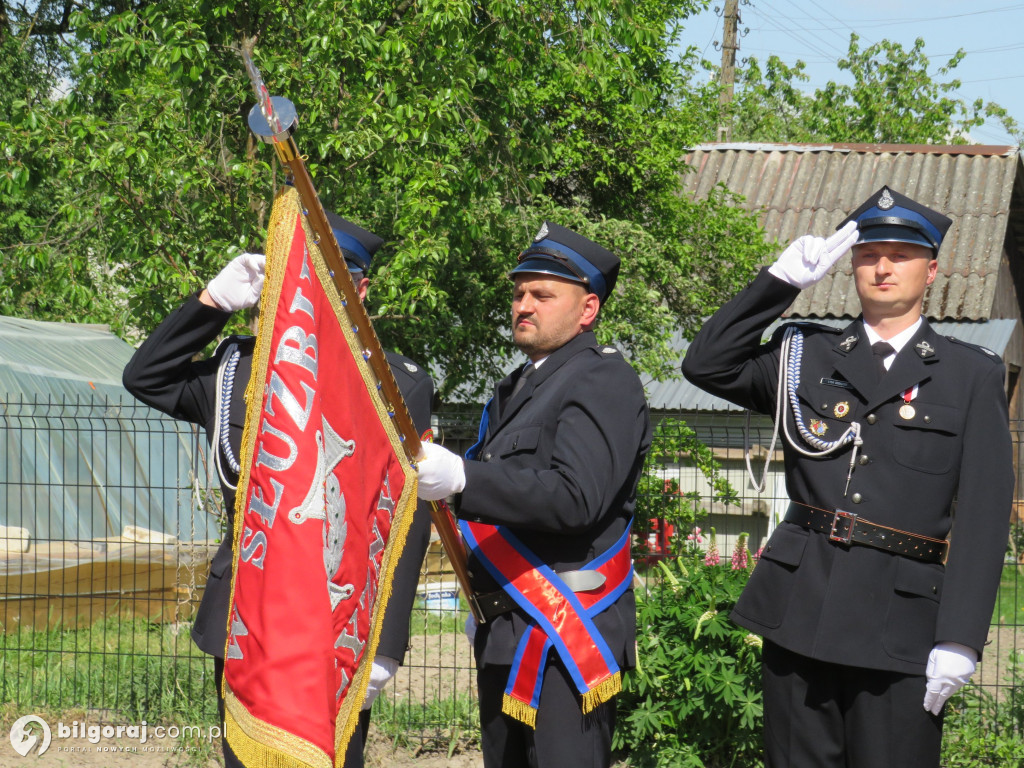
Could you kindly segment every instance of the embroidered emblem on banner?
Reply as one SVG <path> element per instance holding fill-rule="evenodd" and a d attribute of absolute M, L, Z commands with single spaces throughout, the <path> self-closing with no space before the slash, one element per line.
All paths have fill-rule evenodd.
<path fill-rule="evenodd" d="M 326 264 L 307 228 L 296 190 L 288 188 L 275 199 L 268 230 L 267 267 L 251 376 L 246 393 L 247 411 L 239 462 L 242 468 L 236 499 L 231 607 L 224 665 L 225 734 L 240 762 L 250 768 L 339 768 L 359 718 L 395 569 L 416 506 L 416 478 L 345 311 Z"/>

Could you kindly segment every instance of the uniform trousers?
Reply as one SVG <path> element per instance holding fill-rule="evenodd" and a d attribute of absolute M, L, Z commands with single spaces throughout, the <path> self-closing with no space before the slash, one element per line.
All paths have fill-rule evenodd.
<path fill-rule="evenodd" d="M 501 712 L 502 697 L 508 681 L 511 666 L 487 665 L 477 670 L 481 726 L 481 744 L 485 768 L 607 768 L 611 762 L 611 742 L 615 724 L 616 702 L 614 698 L 584 715 L 581 709 L 580 695 L 566 670 L 555 654 L 551 652 L 546 666 L 536 718 L 536 728 L 532 728 Z"/>
<path fill-rule="evenodd" d="M 361 710 L 357 726 L 348 744 L 343 768 L 364 768 L 363 753 L 370 723 L 370 709 Z M 218 710 L 222 732 L 225 721 L 225 707 L 222 690 L 224 660 L 218 657 L 214 657 L 215 682 L 217 694 Z M 233 752 L 226 738 L 222 738 L 222 749 L 225 768 L 246 768 Z"/>
<path fill-rule="evenodd" d="M 886 671 L 866 669 L 819 661 L 789 651 L 765 640 L 762 655 L 763 671 L 765 768 L 939 768 L 943 715 L 935 717 L 923 708 L 926 685 L 926 677 Z"/>

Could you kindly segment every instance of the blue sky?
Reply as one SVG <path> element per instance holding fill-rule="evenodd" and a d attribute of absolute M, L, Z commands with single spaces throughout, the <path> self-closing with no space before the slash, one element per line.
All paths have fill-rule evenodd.
<path fill-rule="evenodd" d="M 736 65 L 746 56 L 765 60 L 772 52 L 790 64 L 804 60 L 810 80 L 803 87 L 810 92 L 831 80 L 849 82 L 848 75 L 836 69 L 836 61 L 846 55 L 851 31 L 860 35 L 862 47 L 884 39 L 901 43 L 906 50 L 912 48 L 917 37 L 924 38 L 932 77 L 960 47 L 968 54 L 952 75 L 963 82 L 958 95 L 968 101 L 980 98 L 1002 104 L 1019 123 L 1024 124 L 1024 4 L 1004 0 L 981 0 L 975 3 L 947 0 L 858 0 L 751 0 L 747 6 L 740 2 L 741 30 L 750 29 L 740 42 Z M 722 40 L 722 19 L 712 9 L 724 7 L 724 0 L 712 0 L 711 9 L 687 20 L 681 43 L 694 46 L 707 59 L 720 63 L 722 54 L 713 45 Z M 992 120 L 970 134 L 974 142 L 985 144 L 1012 144 L 1011 137 Z M 939 77 L 944 82 L 954 77 Z"/>

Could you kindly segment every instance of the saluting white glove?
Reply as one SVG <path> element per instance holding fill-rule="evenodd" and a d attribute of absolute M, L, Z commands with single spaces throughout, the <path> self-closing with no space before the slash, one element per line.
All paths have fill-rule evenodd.
<path fill-rule="evenodd" d="M 962 687 L 968 683 L 976 668 L 977 656 L 975 650 L 961 644 L 950 642 L 937 643 L 929 655 L 926 670 L 927 684 L 923 707 L 934 715 L 938 715 L 947 699 Z"/>
<path fill-rule="evenodd" d="M 421 444 L 424 454 L 423 458 L 418 461 L 418 498 L 430 501 L 441 500 L 464 489 L 466 481 L 464 463 L 461 457 L 438 444 L 427 442 Z"/>
<path fill-rule="evenodd" d="M 770 273 L 793 286 L 802 289 L 807 288 L 819 281 L 828 271 L 856 242 L 859 235 L 856 222 L 851 221 L 827 239 L 809 235 L 802 236 L 789 245 L 769 268 Z"/>
<path fill-rule="evenodd" d="M 366 695 L 361 709 L 366 710 L 371 708 L 373 702 L 390 679 L 396 674 L 399 664 L 397 660 L 381 655 L 376 655 L 372 663 Z"/>
<path fill-rule="evenodd" d="M 223 310 L 232 312 L 254 306 L 259 300 L 264 281 L 266 258 L 264 254 L 244 253 L 231 260 L 208 284 L 206 290 L 212 300 Z"/>

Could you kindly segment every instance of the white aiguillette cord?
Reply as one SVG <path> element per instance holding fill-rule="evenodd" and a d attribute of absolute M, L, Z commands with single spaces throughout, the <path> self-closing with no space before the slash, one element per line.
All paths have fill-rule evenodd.
<path fill-rule="evenodd" d="M 215 463 L 221 480 L 225 487 L 235 491 L 236 485 L 228 480 L 222 462 L 227 461 L 229 468 L 237 475 L 240 471 L 240 465 L 232 450 L 229 440 L 231 395 L 234 385 L 235 374 L 240 357 L 240 352 L 236 343 L 230 343 L 225 349 L 223 358 L 227 361 L 218 367 L 216 391 L 216 412 L 212 442 Z"/>
<path fill-rule="evenodd" d="M 799 385 L 803 346 L 803 334 L 797 326 L 787 326 L 781 347 L 775 412 L 772 439 L 760 481 L 755 477 L 751 466 L 749 433 L 750 411 L 747 410 L 744 434 L 746 467 L 752 484 L 756 492 L 763 493 L 766 487 L 768 471 L 777 440 L 781 420 L 783 433 L 790 446 L 800 454 L 813 458 L 819 458 L 830 454 L 852 443 L 854 447 L 851 456 L 843 496 L 847 494 L 859 449 L 863 442 L 860 434 L 862 425 L 854 421 L 839 438 L 833 441 L 826 441 L 814 435 L 805 425 L 796 392 Z M 782 411 L 784 392 L 790 404 L 796 426 L 801 438 L 815 450 L 809 450 L 798 443 L 790 433 L 788 423 Z"/>

